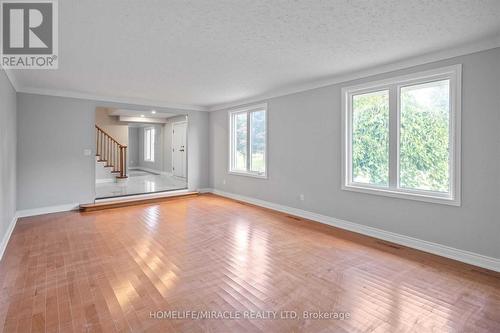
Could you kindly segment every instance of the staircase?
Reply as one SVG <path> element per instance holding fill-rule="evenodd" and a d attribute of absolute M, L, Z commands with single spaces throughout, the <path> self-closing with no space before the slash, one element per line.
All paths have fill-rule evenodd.
<path fill-rule="evenodd" d="M 96 152 L 97 162 L 105 162 L 104 168 L 110 168 L 112 174 L 118 179 L 127 179 L 126 164 L 127 146 L 121 144 L 102 129 L 99 126 L 95 125 L 96 131 Z"/>

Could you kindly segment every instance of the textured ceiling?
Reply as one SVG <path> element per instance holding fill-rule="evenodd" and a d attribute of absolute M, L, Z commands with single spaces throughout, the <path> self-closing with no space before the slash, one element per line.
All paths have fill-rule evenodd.
<path fill-rule="evenodd" d="M 259 95 L 291 85 L 329 77 L 444 49 L 496 35 L 500 32 L 500 0 L 401 0 L 301 1 L 217 0 L 209 1 L 65 0 L 59 2 L 59 69 L 54 71 L 40 70 L 12 71 L 20 89 L 40 89 L 66 91 L 117 98 L 134 98 L 193 105 L 208 106 L 235 101 Z"/>

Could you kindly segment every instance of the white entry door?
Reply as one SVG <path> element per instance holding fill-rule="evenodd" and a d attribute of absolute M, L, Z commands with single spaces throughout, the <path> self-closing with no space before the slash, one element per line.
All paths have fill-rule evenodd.
<path fill-rule="evenodd" d="M 187 153 L 186 139 L 187 127 L 187 122 L 173 123 L 172 146 L 173 155 L 172 158 L 172 166 L 174 175 L 179 177 L 186 178 L 186 171 L 187 159 L 186 161 Z"/>

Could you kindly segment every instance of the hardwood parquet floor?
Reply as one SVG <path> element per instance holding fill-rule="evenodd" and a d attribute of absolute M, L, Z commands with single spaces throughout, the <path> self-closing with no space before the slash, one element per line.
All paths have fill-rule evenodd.
<path fill-rule="evenodd" d="M 85 213 L 69 212 L 19 219 L 0 265 L 0 327 L 5 332 L 352 332 L 500 332 L 500 275 L 496 273 L 356 234 L 212 195 L 201 195 L 152 204 Z M 187 310 L 199 315 L 212 311 L 212 319 L 162 318 L 169 315 L 189 317 Z M 304 310 L 308 316 L 317 313 L 350 317 L 342 319 L 305 319 Z M 272 311 L 276 311 L 276 318 L 271 320 Z M 261 316 L 266 318 L 246 318 L 250 316 Z"/>

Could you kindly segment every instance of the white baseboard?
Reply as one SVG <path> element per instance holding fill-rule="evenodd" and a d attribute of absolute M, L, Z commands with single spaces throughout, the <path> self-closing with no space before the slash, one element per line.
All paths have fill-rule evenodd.
<path fill-rule="evenodd" d="M 4 236 L 1 241 L 0 246 L 0 262 L 2 259 L 4 254 L 8 243 L 14 229 L 18 219 L 17 213 L 13 218 L 7 229 L 7 230 Z"/>
<path fill-rule="evenodd" d="M 203 189 L 204 193 L 210 192 L 222 196 L 289 214 L 329 225 L 354 232 L 391 242 L 434 254 L 466 263 L 498 272 L 500 272 L 500 259 L 486 256 L 479 254 L 411 237 L 343 220 L 299 209 L 278 204 L 258 199 L 222 191 L 215 189 Z"/>
<path fill-rule="evenodd" d="M 21 210 L 17 212 L 17 217 L 19 218 L 39 215 L 59 212 L 70 211 L 79 209 L 79 204 L 75 203 L 71 203 L 73 204 L 69 204 L 54 206 L 44 207 L 32 209 Z"/>
<path fill-rule="evenodd" d="M 79 204 L 66 204 L 68 205 L 63 205 L 44 207 L 17 211 L 13 219 L 9 225 L 6 233 L 1 241 L 0 246 L 0 261 L 3 256 L 10 238 L 19 218 L 39 215 L 59 212 L 75 210 L 79 208 Z"/>

